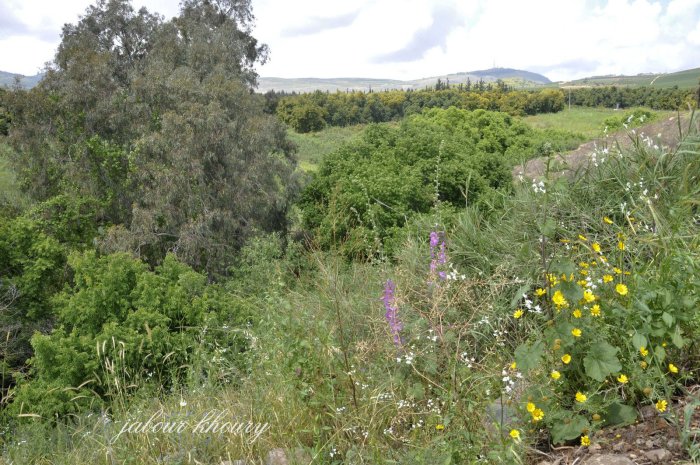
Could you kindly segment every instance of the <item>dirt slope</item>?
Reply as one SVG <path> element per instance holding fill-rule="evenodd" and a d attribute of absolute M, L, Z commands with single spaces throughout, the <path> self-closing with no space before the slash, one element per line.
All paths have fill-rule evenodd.
<path fill-rule="evenodd" d="M 642 139 L 651 138 L 650 144 L 671 149 L 676 147 L 681 137 L 681 130 L 683 135 L 687 134 L 691 117 L 690 113 L 680 114 L 680 131 L 678 115 L 642 126 L 630 131 L 625 130 L 609 135 L 605 138 L 596 139 L 581 145 L 575 150 L 555 156 L 557 171 L 563 174 L 572 173 L 581 167 L 585 167 L 592 159 L 592 154 L 597 153 L 596 157 L 606 156 L 601 153 L 607 147 L 610 152 L 615 152 L 618 146 L 623 149 L 631 146 L 634 138 L 638 136 Z M 527 180 L 540 177 L 544 175 L 547 159 L 542 157 L 528 161 L 525 166 L 519 165 L 513 169 L 513 174 L 516 179 L 521 175 Z M 698 124 L 697 116 L 694 124 Z"/>

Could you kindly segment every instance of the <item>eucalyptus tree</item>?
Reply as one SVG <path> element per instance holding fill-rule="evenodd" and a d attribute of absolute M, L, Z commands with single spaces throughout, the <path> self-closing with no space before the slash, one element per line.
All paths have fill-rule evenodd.
<path fill-rule="evenodd" d="M 17 164 L 26 188 L 38 201 L 60 193 L 91 197 L 99 201 L 98 219 L 106 231 L 97 241 L 105 251 L 129 250 L 154 263 L 159 263 L 168 251 L 174 251 L 180 258 L 213 276 L 227 272 L 238 249 L 249 237 L 261 231 L 284 230 L 290 199 L 296 191 L 293 154 L 282 126 L 272 117 L 263 113 L 262 103 L 251 94 L 258 78 L 253 67 L 267 59 L 267 48 L 252 37 L 253 18 L 250 0 L 183 0 L 179 16 L 168 20 L 143 8 L 135 11 L 128 0 L 98 0 L 78 22 L 63 27 L 62 42 L 43 82 L 15 104 L 10 138 L 18 153 Z"/>

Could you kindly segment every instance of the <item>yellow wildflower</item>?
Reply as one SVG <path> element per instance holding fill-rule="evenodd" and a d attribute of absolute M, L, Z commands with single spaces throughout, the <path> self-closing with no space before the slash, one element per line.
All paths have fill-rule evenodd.
<path fill-rule="evenodd" d="M 606 215 L 603 219 L 603 221 L 607 224 L 613 224 L 613 221 L 608 217 Z"/>
<path fill-rule="evenodd" d="M 626 247 L 623 241 L 619 241 L 617 247 L 620 251 L 624 251 Z"/>
<path fill-rule="evenodd" d="M 534 403 L 530 402 L 528 402 L 526 406 L 526 410 L 530 413 L 534 412 L 536 408 L 536 406 Z"/>
<path fill-rule="evenodd" d="M 588 275 L 588 271 L 584 269 L 585 270 L 580 270 L 580 274 L 583 276 L 587 276 Z"/>
<path fill-rule="evenodd" d="M 517 364 L 515 361 L 510 364 L 510 368 L 511 370 L 515 370 L 517 368 Z"/>
<path fill-rule="evenodd" d="M 596 299 L 596 297 L 590 289 L 588 289 L 584 291 L 583 299 L 587 302 L 589 303 L 595 301 Z"/>
<path fill-rule="evenodd" d="M 579 265 L 580 268 L 585 269 L 589 267 L 589 264 L 586 262 L 580 262 Z"/>
<path fill-rule="evenodd" d="M 580 442 L 582 446 L 588 446 L 590 445 L 590 441 L 589 436 L 585 435 L 583 437 L 582 435 Z"/>
<path fill-rule="evenodd" d="M 571 358 L 570 354 L 564 354 L 561 358 L 562 362 L 565 364 L 569 364 L 571 360 Z"/>
<path fill-rule="evenodd" d="M 623 374 L 621 374 L 617 377 L 617 381 L 621 383 L 621 384 L 625 384 L 629 381 L 627 376 Z"/>
<path fill-rule="evenodd" d="M 578 236 L 579 240 L 583 241 L 584 241 L 584 242 L 589 240 L 584 236 L 580 234 Z"/>
<path fill-rule="evenodd" d="M 648 363 L 644 360 L 640 362 L 640 365 L 642 369 L 646 369 L 648 365 Z"/>
<path fill-rule="evenodd" d="M 626 285 L 622 283 L 618 283 L 615 288 L 616 292 L 622 296 L 627 295 L 628 291 L 628 289 Z"/>
<path fill-rule="evenodd" d="M 559 371 L 555 370 L 553 370 L 550 375 L 552 379 L 557 380 L 561 377 L 561 375 Z"/>
<path fill-rule="evenodd" d="M 612 281 L 613 281 L 614 278 L 611 275 L 607 274 L 603 276 L 603 281 L 604 283 L 608 283 Z"/>
<path fill-rule="evenodd" d="M 575 398 L 577 402 L 582 403 L 586 402 L 587 398 L 587 396 L 579 391 L 576 392 Z"/>
<path fill-rule="evenodd" d="M 516 440 L 516 441 L 520 439 L 520 434 L 519 430 L 515 429 L 512 429 L 509 434 L 512 439 Z"/>
<path fill-rule="evenodd" d="M 643 346 L 639 349 L 641 356 L 645 357 L 648 356 L 648 349 L 647 351 L 646 347 Z"/>
<path fill-rule="evenodd" d="M 667 401 L 662 399 L 656 402 L 655 407 L 659 412 L 665 412 L 667 408 Z"/>
<path fill-rule="evenodd" d="M 674 374 L 678 373 L 679 370 L 678 369 L 674 364 L 670 363 L 668 366 L 670 372 Z"/>
<path fill-rule="evenodd" d="M 540 297 L 546 294 L 546 290 L 542 288 L 538 288 L 537 290 L 536 288 L 535 294 Z"/>
<path fill-rule="evenodd" d="M 581 337 L 582 333 L 581 329 L 577 328 L 575 328 L 571 330 L 571 334 L 575 337 Z"/>
<path fill-rule="evenodd" d="M 622 270 L 620 268 L 616 267 L 614 267 L 613 270 L 616 274 L 621 274 L 622 272 Z"/>
<path fill-rule="evenodd" d="M 601 251 L 601 247 L 599 243 L 595 242 L 592 244 L 592 248 L 595 252 L 600 253 Z"/>
<path fill-rule="evenodd" d="M 590 311 L 592 316 L 596 317 L 600 316 L 601 312 L 600 306 L 598 304 L 594 304 Z"/>
<path fill-rule="evenodd" d="M 574 318 L 580 318 L 582 317 L 582 313 L 580 309 L 575 309 L 572 314 Z"/>
<path fill-rule="evenodd" d="M 557 290 L 554 294 L 552 298 L 553 303 L 559 307 L 564 306 L 568 303 L 567 302 L 564 296 L 560 290 Z"/>
<path fill-rule="evenodd" d="M 541 409 L 537 408 L 531 413 L 531 414 L 533 421 L 536 422 L 541 421 L 544 417 L 544 413 Z"/>
<path fill-rule="evenodd" d="M 445 429 L 445 426 L 442 424 L 437 424 L 435 427 L 436 430 L 441 431 Z"/>
<path fill-rule="evenodd" d="M 523 314 L 523 310 L 521 309 L 516 309 L 513 314 L 513 318 L 517 319 L 521 318 Z"/>
<path fill-rule="evenodd" d="M 577 284 L 581 287 L 586 287 L 590 284 L 586 280 L 582 279 L 582 280 L 577 281 Z"/>

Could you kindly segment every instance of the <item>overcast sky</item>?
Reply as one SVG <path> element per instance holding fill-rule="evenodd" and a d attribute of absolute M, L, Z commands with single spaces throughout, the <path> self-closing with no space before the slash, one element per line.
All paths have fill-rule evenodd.
<path fill-rule="evenodd" d="M 494 66 L 518 68 L 542 73 L 554 81 L 603 74 L 635 74 L 645 72 L 668 72 L 700 66 L 700 0 L 352 0 L 253 0 L 256 27 L 254 35 L 271 48 L 270 62 L 258 69 L 259 75 L 273 77 L 364 77 L 409 79 L 490 68 Z M 60 39 L 61 26 L 67 22 L 75 23 L 91 0 L 0 0 L 0 70 L 32 75 L 38 72 L 53 56 Z M 177 14 L 179 0 L 131 0 L 134 7 L 144 6 L 169 18 Z"/>

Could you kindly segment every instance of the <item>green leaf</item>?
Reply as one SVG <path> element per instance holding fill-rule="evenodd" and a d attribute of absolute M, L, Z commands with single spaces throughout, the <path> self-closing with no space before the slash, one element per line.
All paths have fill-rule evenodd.
<path fill-rule="evenodd" d="M 662 315 L 662 319 L 666 324 L 669 328 L 673 325 L 674 321 L 674 320 L 673 316 L 666 312 L 663 312 Z"/>
<path fill-rule="evenodd" d="M 632 338 L 632 343 L 636 350 L 638 350 L 642 347 L 646 347 L 648 346 L 646 337 L 643 335 L 639 333 L 635 333 L 633 337 Z"/>
<path fill-rule="evenodd" d="M 681 334 L 681 331 L 680 326 L 676 325 L 674 333 L 671 338 L 672 342 L 676 347 L 681 348 L 685 345 L 685 341 Z"/>
<path fill-rule="evenodd" d="M 541 234 L 547 237 L 552 237 L 554 234 L 556 230 L 556 222 L 551 218 L 547 218 L 547 219 L 544 223 L 540 223 L 539 226 Z"/>
<path fill-rule="evenodd" d="M 583 298 L 584 293 L 583 290 L 577 283 L 569 281 L 560 283 L 560 289 L 569 303 L 574 305 Z"/>
<path fill-rule="evenodd" d="M 551 429 L 552 439 L 552 443 L 555 444 L 561 443 L 565 441 L 574 439 L 581 435 L 589 426 L 587 419 L 581 416 L 574 416 L 573 418 L 555 422 Z"/>
<path fill-rule="evenodd" d="M 576 272 L 576 265 L 571 260 L 564 258 L 557 258 L 552 261 L 550 268 L 550 271 L 555 274 L 559 277 L 561 274 L 565 274 L 566 276 L 570 276 L 571 274 Z"/>
<path fill-rule="evenodd" d="M 515 358 L 518 370 L 524 373 L 538 366 L 543 355 L 545 346 L 543 342 L 538 340 L 533 345 L 526 344 L 522 344 L 515 349 Z"/>
<path fill-rule="evenodd" d="M 591 378 L 597 381 L 602 382 L 609 375 L 620 371 L 622 367 L 616 355 L 618 349 L 614 347 L 606 342 L 599 342 L 592 346 L 588 354 L 583 361 L 586 374 Z"/>
<path fill-rule="evenodd" d="M 606 426 L 621 425 L 626 425 L 634 423 L 637 418 L 637 411 L 633 407 L 615 402 L 609 406 L 605 416 Z"/>

